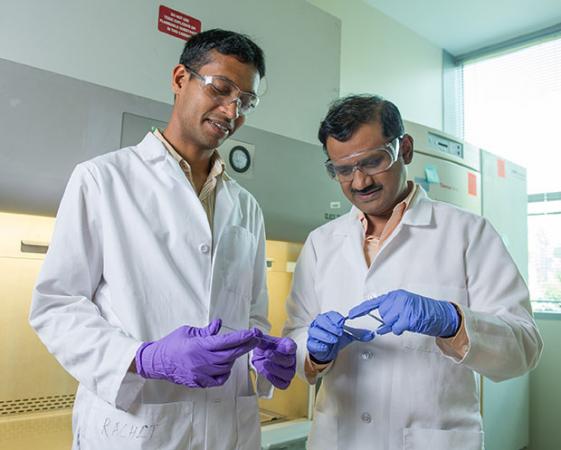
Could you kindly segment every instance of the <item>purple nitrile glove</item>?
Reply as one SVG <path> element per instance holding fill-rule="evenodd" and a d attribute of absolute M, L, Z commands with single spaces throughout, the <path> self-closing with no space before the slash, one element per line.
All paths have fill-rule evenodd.
<path fill-rule="evenodd" d="M 216 319 L 204 328 L 183 326 L 157 341 L 144 343 L 137 351 L 135 361 L 138 374 L 145 378 L 154 379 L 163 379 L 192 388 L 203 388 L 223 385 L 228 379 L 232 366 L 237 358 L 250 351 L 260 342 L 258 337 L 261 333 L 258 329 L 236 331 L 221 335 L 217 335 L 221 325 L 221 319 Z"/>
<path fill-rule="evenodd" d="M 262 335 L 256 347 L 253 351 L 252 363 L 256 370 L 276 387 L 280 389 L 286 389 L 289 385 L 295 374 L 296 368 L 296 351 L 297 345 L 293 340 L 287 337 L 282 338 L 266 335 Z"/>
<path fill-rule="evenodd" d="M 460 318 L 458 312 L 453 304 L 447 301 L 436 300 L 418 295 L 404 290 L 395 290 L 371 300 L 367 300 L 350 310 L 349 315 L 351 319 L 364 315 L 377 308 L 384 323 L 375 332 L 381 335 L 391 332 L 400 336 L 405 330 L 432 336 L 449 337 L 457 333 L 460 323 Z"/>
<path fill-rule="evenodd" d="M 330 311 L 317 315 L 310 325 L 308 331 L 307 349 L 310 356 L 315 362 L 322 363 L 326 363 L 335 359 L 339 351 L 347 346 L 354 341 L 367 342 L 373 340 L 375 336 L 374 332 L 363 329 L 352 328 L 345 325 L 346 318 L 336 311 Z"/>

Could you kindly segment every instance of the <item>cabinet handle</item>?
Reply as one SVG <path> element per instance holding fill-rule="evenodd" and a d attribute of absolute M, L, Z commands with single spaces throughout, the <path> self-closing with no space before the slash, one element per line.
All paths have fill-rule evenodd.
<path fill-rule="evenodd" d="M 42 242 L 33 241 L 25 240 L 20 240 L 20 252 L 25 253 L 46 254 L 49 246 L 48 243 Z"/>

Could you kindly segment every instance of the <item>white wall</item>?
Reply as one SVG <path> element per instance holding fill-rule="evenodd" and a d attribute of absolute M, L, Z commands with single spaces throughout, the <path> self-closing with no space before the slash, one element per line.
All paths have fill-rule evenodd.
<path fill-rule="evenodd" d="M 370 6 L 363 0 L 307 0 L 342 20 L 341 68 L 341 95 L 352 93 L 375 93 L 383 96 L 397 105 L 405 119 L 423 124 L 438 129 L 442 129 L 442 50 L 426 40 Z"/>
<path fill-rule="evenodd" d="M 0 58 L 21 63 L 167 103 L 173 102 L 170 87 L 171 70 L 178 60 L 185 41 L 157 31 L 157 20 L 160 1 L 150 0 L 51 0 L 47 1 L 20 0 L 3 2 L 0 17 Z M 248 124 L 269 131 L 316 144 L 317 125 L 325 113 L 326 104 L 339 93 L 340 20 L 302 0 L 166 0 L 164 5 L 201 20 L 203 30 L 218 27 L 240 31 L 253 37 L 266 53 L 268 92 L 255 113 L 248 118 Z"/>

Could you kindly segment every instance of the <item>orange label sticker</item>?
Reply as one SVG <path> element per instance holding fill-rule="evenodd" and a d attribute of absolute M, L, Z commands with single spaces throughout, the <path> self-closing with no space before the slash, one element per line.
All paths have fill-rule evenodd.
<path fill-rule="evenodd" d="M 477 194 L 477 179 L 475 174 L 470 172 L 469 171 L 467 175 L 468 177 L 468 194 L 471 195 L 476 196 Z"/>
<path fill-rule="evenodd" d="M 497 173 L 498 177 L 506 178 L 506 173 L 505 160 L 503 159 L 498 159 L 497 162 Z"/>

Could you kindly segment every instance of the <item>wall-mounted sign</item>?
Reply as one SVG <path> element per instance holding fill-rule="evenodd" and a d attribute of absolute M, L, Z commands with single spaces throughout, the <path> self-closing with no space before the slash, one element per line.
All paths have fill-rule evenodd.
<path fill-rule="evenodd" d="M 158 26 L 158 30 L 164 33 L 166 33 L 184 40 L 187 40 L 194 35 L 201 31 L 201 21 L 176 10 L 160 5 L 159 9 Z"/>

